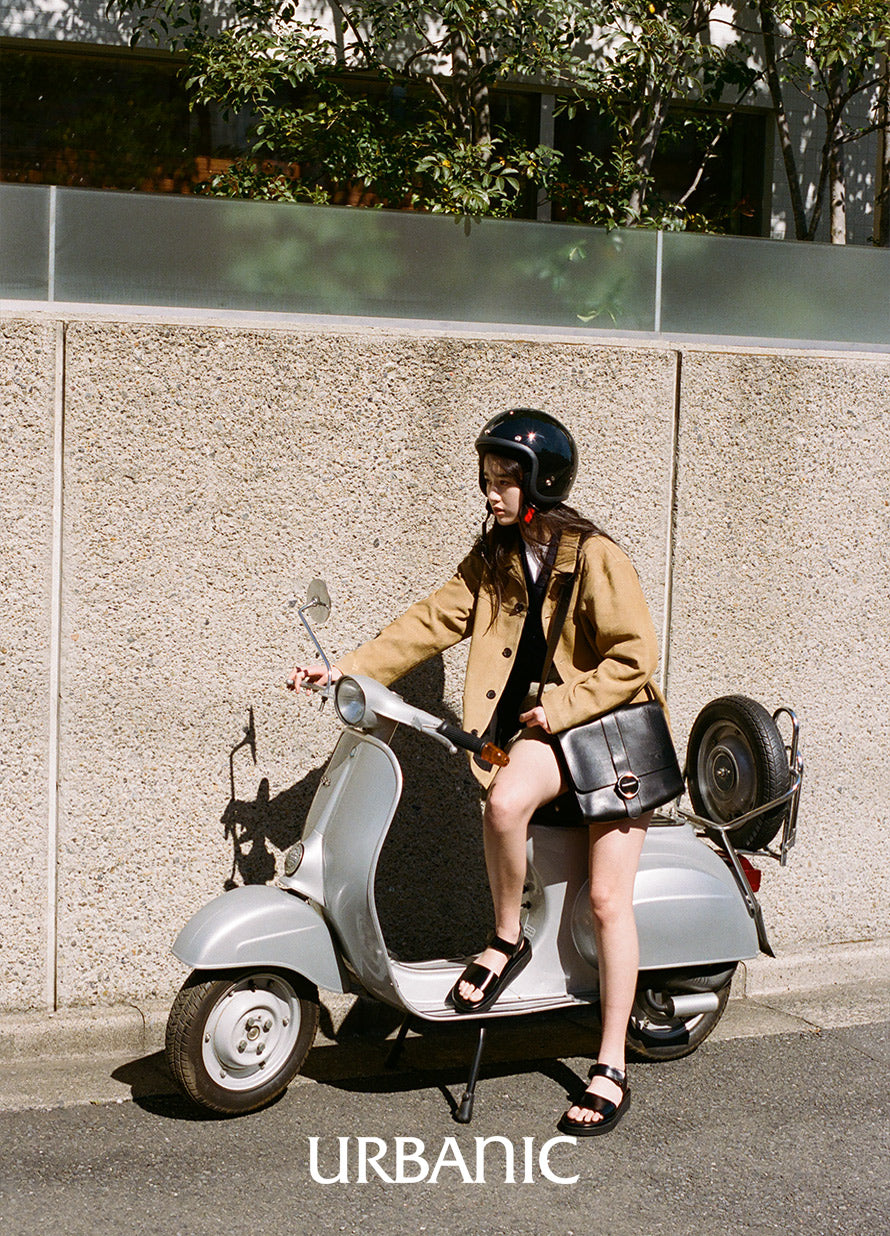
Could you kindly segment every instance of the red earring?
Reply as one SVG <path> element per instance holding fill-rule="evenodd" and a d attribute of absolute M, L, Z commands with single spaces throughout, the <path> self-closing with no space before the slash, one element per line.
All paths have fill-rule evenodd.
<path fill-rule="evenodd" d="M 526 507 L 526 508 L 522 516 L 523 523 L 527 525 L 533 520 L 535 513 L 534 508 L 530 505 Z"/>

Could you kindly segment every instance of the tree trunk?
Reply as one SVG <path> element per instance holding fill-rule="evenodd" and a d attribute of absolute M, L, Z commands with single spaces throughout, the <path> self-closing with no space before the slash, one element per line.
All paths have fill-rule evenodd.
<path fill-rule="evenodd" d="M 637 173 L 637 179 L 629 197 L 625 223 L 630 226 L 639 221 L 645 202 L 651 168 L 661 131 L 666 118 L 669 95 L 664 89 L 656 86 L 650 98 L 643 101 L 632 115 L 630 125 L 634 167 Z"/>
<path fill-rule="evenodd" d="M 841 66 L 833 71 L 827 84 L 825 114 L 826 133 L 821 153 L 820 169 L 814 204 L 806 239 L 811 241 L 815 240 L 821 221 L 826 191 L 828 189 L 830 214 L 830 238 L 832 243 L 846 244 L 846 215 L 842 117 L 846 102 L 843 91 L 845 68 Z"/>
<path fill-rule="evenodd" d="M 470 38 L 465 30 L 455 30 L 452 37 L 452 93 L 455 116 L 463 137 L 468 142 L 478 145 L 490 145 L 491 135 L 490 93 L 484 74 L 488 51 L 477 47 L 472 54 L 469 49 Z"/>
<path fill-rule="evenodd" d="M 472 101 L 469 89 L 469 56 L 463 32 L 454 31 L 452 37 L 452 72 L 450 93 L 456 126 L 464 139 L 471 142 L 473 138 L 472 125 Z"/>
<path fill-rule="evenodd" d="M 830 207 L 830 236 L 832 244 L 846 244 L 846 208 L 844 151 L 838 130 L 830 146 L 829 165 Z"/>
<path fill-rule="evenodd" d="M 873 237 L 874 245 L 881 247 L 890 247 L 890 55 L 885 53 L 881 58 L 881 82 L 879 100 L 879 151 L 874 211 L 875 215 Z"/>
<path fill-rule="evenodd" d="M 760 2 L 759 7 L 760 24 L 763 37 L 767 80 L 772 100 L 791 204 L 796 239 L 801 240 L 811 239 L 809 233 L 797 166 L 777 63 L 776 44 L 777 22 L 771 4 Z"/>
<path fill-rule="evenodd" d="M 489 54 L 488 49 L 479 47 L 477 56 L 474 66 L 474 78 L 472 88 L 472 98 L 474 142 L 478 144 L 489 144 L 491 140 L 490 92 L 488 84 L 484 76 L 484 68 L 488 61 Z"/>

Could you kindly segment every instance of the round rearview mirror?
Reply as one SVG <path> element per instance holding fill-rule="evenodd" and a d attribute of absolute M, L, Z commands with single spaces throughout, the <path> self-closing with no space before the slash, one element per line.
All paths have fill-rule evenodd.
<path fill-rule="evenodd" d="M 315 625 L 320 625 L 327 621 L 331 610 L 331 601 L 325 582 L 317 579 L 311 581 L 308 587 L 305 608 L 312 610 L 311 618 Z"/>

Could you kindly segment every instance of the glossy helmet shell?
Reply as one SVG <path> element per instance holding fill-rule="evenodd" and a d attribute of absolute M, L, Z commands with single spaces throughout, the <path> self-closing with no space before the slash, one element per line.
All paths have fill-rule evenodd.
<path fill-rule="evenodd" d="M 482 492 L 486 493 L 483 465 L 485 456 L 488 452 L 516 459 L 523 467 L 523 491 L 526 501 L 539 510 L 548 510 L 566 500 L 575 478 L 578 462 L 577 448 L 571 434 L 556 418 L 545 412 L 532 409 L 516 408 L 497 414 L 482 429 L 475 443 L 479 458 L 479 481 Z"/>

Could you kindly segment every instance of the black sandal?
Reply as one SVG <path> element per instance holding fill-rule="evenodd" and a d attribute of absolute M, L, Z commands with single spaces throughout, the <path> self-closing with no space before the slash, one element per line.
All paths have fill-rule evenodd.
<path fill-rule="evenodd" d="M 601 1076 L 617 1084 L 622 1092 L 622 1098 L 617 1104 L 587 1090 L 575 1100 L 572 1106 L 602 1115 L 599 1121 L 576 1121 L 569 1118 L 568 1112 L 564 1113 L 556 1126 L 561 1132 L 574 1136 L 594 1136 L 608 1133 L 616 1126 L 630 1106 L 631 1097 L 626 1073 L 612 1066 L 597 1063 L 589 1071 L 589 1078 Z"/>
<path fill-rule="evenodd" d="M 500 975 L 474 961 L 467 966 L 447 996 L 451 1004 L 459 1013 L 481 1013 L 491 1007 L 505 988 L 528 964 L 532 957 L 531 943 L 522 933 L 516 943 L 510 943 L 494 933 L 485 945 L 502 953 L 509 959 Z M 481 991 L 483 995 L 476 1001 L 465 1000 L 459 993 L 459 984 L 467 982 Z"/>

